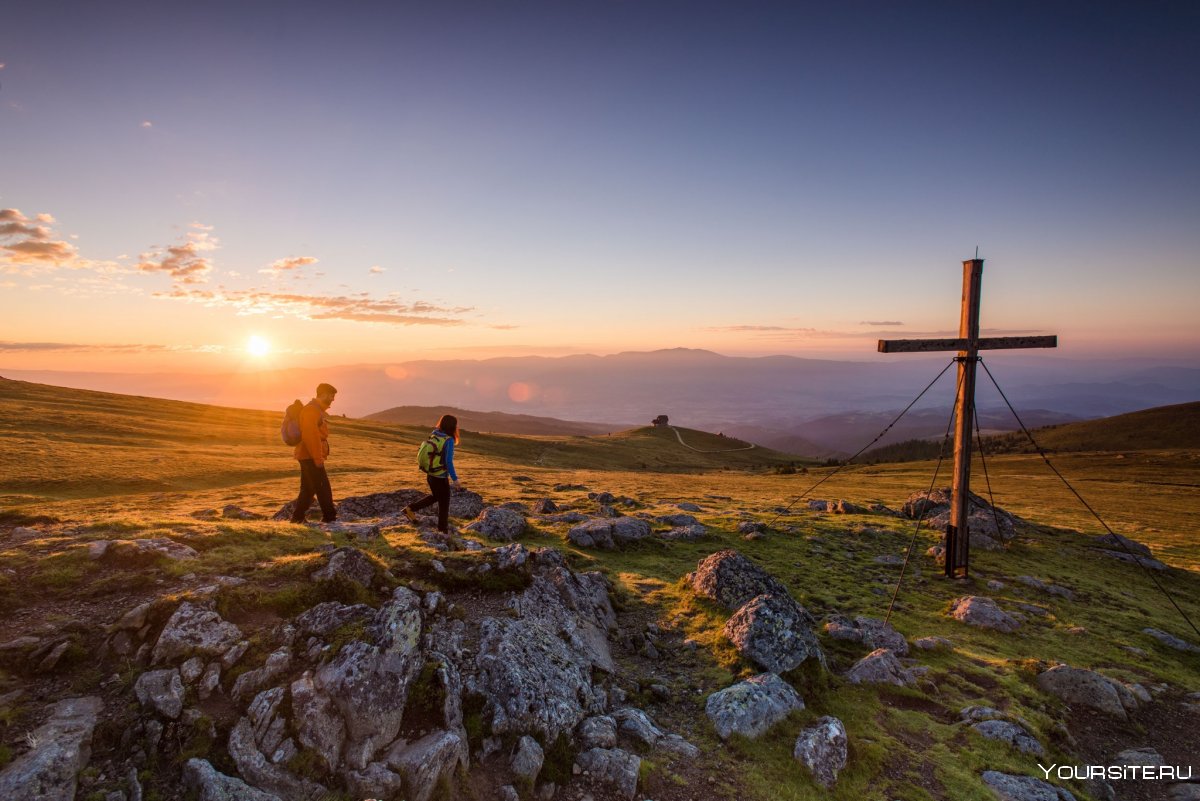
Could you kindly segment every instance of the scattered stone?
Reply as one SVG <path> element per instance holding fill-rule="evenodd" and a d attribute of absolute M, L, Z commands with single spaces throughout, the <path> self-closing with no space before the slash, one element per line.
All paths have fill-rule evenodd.
<path fill-rule="evenodd" d="M 670 541 L 683 541 L 692 542 L 704 538 L 707 534 L 707 528 L 699 524 L 694 525 L 678 527 L 665 532 L 658 533 L 657 536 L 662 539 Z"/>
<path fill-rule="evenodd" d="M 829 716 L 823 716 L 812 725 L 803 729 L 795 743 L 793 757 L 804 764 L 812 773 L 816 781 L 826 789 L 831 789 L 836 782 L 839 771 L 845 767 L 848 755 L 848 740 L 844 726 L 839 719 Z"/>
<path fill-rule="evenodd" d="M 559 507 L 552 499 L 544 498 L 537 501 L 533 507 L 533 513 L 541 515 L 552 514 L 560 511 Z"/>
<path fill-rule="evenodd" d="M 328 562 L 325 567 L 314 572 L 311 576 L 312 581 L 325 581 L 332 580 L 336 577 L 341 577 L 365 587 L 370 587 L 375 578 L 377 568 L 374 562 L 362 551 L 356 548 L 346 546 L 338 548 L 331 553 Z"/>
<path fill-rule="evenodd" d="M 143 707 L 151 707 L 164 717 L 174 720 L 178 718 L 182 710 L 184 697 L 184 687 L 178 669 L 163 669 L 142 673 L 134 685 L 135 695 Z"/>
<path fill-rule="evenodd" d="M 706 703 L 706 713 L 720 737 L 726 740 L 733 732 L 752 739 L 763 734 L 774 725 L 782 720 L 792 711 L 804 708 L 804 703 L 799 694 L 776 674 L 764 673 L 747 679 L 709 696 Z"/>
<path fill-rule="evenodd" d="M 845 676 L 852 684 L 890 684 L 900 686 L 910 686 L 915 683 L 915 677 L 903 667 L 893 652 L 885 648 L 879 648 L 869 654 L 854 665 Z"/>
<path fill-rule="evenodd" d="M 1118 534 L 1113 533 L 1096 536 L 1092 541 L 1101 548 L 1125 554 L 1131 552 L 1140 557 L 1151 558 L 1153 554 L 1150 548 L 1144 544 Z"/>
<path fill-rule="evenodd" d="M 168 663 L 183 657 L 202 656 L 219 656 L 227 652 L 242 639 L 242 632 L 237 626 L 225 620 L 207 604 L 194 604 L 185 600 L 176 610 L 168 620 L 161 633 L 153 650 L 152 660 L 154 664 Z"/>
<path fill-rule="evenodd" d="M 1040 743 L 1021 726 L 1004 720 L 991 719 L 976 723 L 971 727 L 985 738 L 1003 742 L 1024 753 L 1042 757 L 1046 753 Z"/>
<path fill-rule="evenodd" d="M 621 796 L 628 799 L 635 799 L 637 782 L 641 766 L 641 758 L 618 748 L 607 749 L 595 748 L 579 754 L 575 761 L 578 768 L 595 779 L 614 787 Z"/>
<path fill-rule="evenodd" d="M 1127 749 L 1114 756 L 1112 764 L 1136 766 L 1159 766 L 1167 764 L 1166 760 L 1155 749 L 1148 747 L 1133 749 Z"/>
<path fill-rule="evenodd" d="M 589 750 L 595 748 L 607 749 L 615 747 L 617 742 L 617 724 L 613 717 L 606 715 L 587 717 L 576 727 L 575 738 L 580 750 Z"/>
<path fill-rule="evenodd" d="M 694 516 L 689 514 L 676 513 L 674 514 L 662 515 L 655 518 L 655 522 L 673 527 L 681 527 L 699 525 L 699 521 Z"/>
<path fill-rule="evenodd" d="M 627 736 L 649 747 L 654 747 L 665 734 L 642 710 L 631 708 L 622 708 L 611 713 L 612 718 L 616 721 L 618 728 L 618 734 Z"/>
<path fill-rule="evenodd" d="M 217 772 L 207 760 L 192 758 L 184 765 L 183 776 L 184 786 L 195 795 L 196 801 L 282 801 L 279 796 L 253 788 L 241 780 Z"/>
<path fill-rule="evenodd" d="M 999 591 L 1005 588 L 1005 583 L 995 580 L 988 580 L 987 585 L 988 589 L 995 591 Z"/>
<path fill-rule="evenodd" d="M 579 547 L 611 550 L 645 538 L 651 534 L 650 525 L 646 521 L 630 517 L 592 519 L 569 530 L 568 540 Z"/>
<path fill-rule="evenodd" d="M 106 562 L 135 567 L 149 566 L 159 559 L 165 559 L 173 561 L 184 561 L 198 558 L 199 553 L 191 547 L 175 542 L 168 538 L 161 538 L 109 541 L 107 548 L 103 549 L 102 558 Z"/>
<path fill-rule="evenodd" d="M 852 503 L 848 501 L 839 499 L 840 500 L 832 500 L 828 502 L 828 510 L 834 513 L 841 514 L 866 514 L 869 510 L 865 507 Z"/>
<path fill-rule="evenodd" d="M 524 533 L 526 526 L 526 520 L 520 512 L 510 509 L 495 507 L 490 507 L 483 510 L 478 519 L 464 528 L 473 531 L 490 540 L 504 542 L 512 542 Z"/>
<path fill-rule="evenodd" d="M 226 519 L 247 520 L 260 520 L 267 519 L 265 515 L 260 514 L 248 511 L 236 505 L 230 504 L 223 507 L 222 514 Z"/>
<path fill-rule="evenodd" d="M 985 771 L 982 775 L 983 782 L 994 792 L 1000 801 L 1075 801 L 1075 797 L 1068 791 L 1054 786 L 1034 777 L 1009 775 L 994 771 Z"/>
<path fill-rule="evenodd" d="M 953 642 L 945 637 L 935 636 L 928 636 L 913 640 L 913 646 L 921 650 L 931 651 L 932 650 L 948 650 L 953 648 Z"/>
<path fill-rule="evenodd" d="M 1138 702 L 1135 696 L 1120 683 L 1093 671 L 1064 665 L 1057 665 L 1042 673 L 1035 679 L 1042 690 L 1058 697 L 1070 704 L 1076 704 L 1094 709 L 1124 720 L 1127 716 L 1127 711 L 1137 707 Z"/>
<path fill-rule="evenodd" d="M 940 545 L 931 546 L 926 552 L 926 555 L 935 560 L 936 564 L 941 565 L 945 565 L 946 551 L 944 546 Z"/>
<path fill-rule="evenodd" d="M 737 526 L 737 532 L 745 537 L 752 534 L 763 534 L 766 530 L 765 524 L 757 521 L 742 521 Z"/>
<path fill-rule="evenodd" d="M 887 648 L 902 657 L 909 652 L 909 645 L 904 636 L 888 623 L 880 619 L 861 616 L 856 617 L 853 622 L 840 615 L 831 617 L 824 626 L 826 633 L 834 639 L 861 643 L 872 649 Z"/>
<path fill-rule="evenodd" d="M 1002 712 L 991 707 L 983 706 L 969 706 L 960 710 L 960 716 L 964 722 L 974 722 L 992 720 L 1000 720 L 1006 717 Z"/>
<path fill-rule="evenodd" d="M 497 569 L 502 570 L 520 570 L 527 565 L 530 554 L 529 550 L 521 543 L 513 543 L 496 548 L 493 552 L 497 560 Z"/>
<path fill-rule="evenodd" d="M 1016 579 L 1022 583 L 1037 590 L 1069 600 L 1074 600 L 1074 592 L 1067 588 L 1060 585 L 1045 582 L 1034 577 L 1028 576 L 1021 576 Z"/>
<path fill-rule="evenodd" d="M 976 627 L 1008 633 L 1016 630 L 1019 626 L 1018 621 L 1000 609 L 993 599 L 981 596 L 966 596 L 955 599 L 951 604 L 951 616 L 957 620 Z"/>
<path fill-rule="evenodd" d="M 823 665 L 825 660 L 814 631 L 815 621 L 809 613 L 788 595 L 764 594 L 752 599 L 739 608 L 728 620 L 723 631 L 741 654 L 771 673 L 784 673 L 797 667 L 811 656 Z"/>
<path fill-rule="evenodd" d="M 544 760 L 544 752 L 540 745 L 531 737 L 523 735 L 518 742 L 517 748 L 510 761 L 510 767 L 514 774 L 533 783 L 541 770 Z"/>
<path fill-rule="evenodd" d="M 1135 556 L 1125 552 L 1109 551 L 1103 550 L 1099 552 L 1104 555 L 1127 563 L 1134 564 L 1157 571 L 1167 571 L 1170 567 L 1162 562 L 1147 556 Z"/>
<path fill-rule="evenodd" d="M 366 518 L 396 518 L 401 515 L 404 507 L 426 496 L 427 489 L 401 489 L 395 491 L 348 497 L 339 501 L 337 511 L 339 520 L 348 521 Z M 482 496 L 469 490 L 452 488 L 449 509 L 450 516 L 461 519 L 473 519 L 479 515 L 484 506 Z M 289 520 L 294 510 L 295 501 L 289 501 L 271 519 L 278 521 Z M 416 512 L 422 516 L 436 516 L 436 506 Z"/>
<path fill-rule="evenodd" d="M 75 798 L 79 773 L 87 766 L 91 755 L 91 740 L 104 702 L 98 697 L 81 697 L 60 701 L 51 708 L 49 719 L 29 735 L 28 739 L 32 747 L 0 771 L 0 798 L 36 801 L 68 801 Z"/>
<path fill-rule="evenodd" d="M 723 550 L 700 561 L 695 572 L 691 574 L 691 583 L 695 592 L 716 602 L 732 612 L 747 602 L 760 595 L 767 594 L 790 597 L 786 588 L 777 580 L 746 557 L 733 550 Z"/>
<path fill-rule="evenodd" d="M 320 528 L 331 535 L 340 534 L 344 536 L 349 540 L 356 540 L 364 542 L 379 538 L 381 534 L 381 524 L 373 523 L 356 523 L 339 521 L 320 524 Z"/>
<path fill-rule="evenodd" d="M 1193 644 L 1173 635 L 1155 628 L 1148 627 L 1141 630 L 1146 634 L 1168 647 L 1181 651 L 1191 653 L 1200 653 L 1200 648 Z"/>
<path fill-rule="evenodd" d="M 676 507 L 682 511 L 686 512 L 699 513 L 704 511 L 702 507 L 694 503 L 688 502 L 684 502 L 676 505 Z"/>

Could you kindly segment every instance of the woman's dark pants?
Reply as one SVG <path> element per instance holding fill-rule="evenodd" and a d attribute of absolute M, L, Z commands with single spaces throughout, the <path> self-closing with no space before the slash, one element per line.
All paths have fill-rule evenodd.
<path fill-rule="evenodd" d="M 427 474 L 427 480 L 430 490 L 430 494 L 409 505 L 410 510 L 416 511 L 431 505 L 436 502 L 438 506 L 438 529 L 442 532 L 448 532 L 448 513 L 450 497 L 450 485 L 448 477 L 437 477 Z"/>

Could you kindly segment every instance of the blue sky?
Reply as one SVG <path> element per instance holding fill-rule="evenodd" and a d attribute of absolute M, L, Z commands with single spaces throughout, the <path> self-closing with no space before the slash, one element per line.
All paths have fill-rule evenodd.
<path fill-rule="evenodd" d="M 385 361 L 414 355 L 573 352 L 692 346 L 727 352 L 871 357 L 874 339 L 956 329 L 961 265 L 978 244 L 986 259 L 984 328 L 1060 333 L 1064 355 L 1194 355 L 1200 342 L 1193 306 L 1200 293 L 1200 108 L 1200 8 L 1187 3 L 672 3 L 204 4 L 43 2 L 8 11 L 0 39 L 0 207 L 19 211 L 0 246 L 1 365 L 153 369 L 168 361 L 201 369 L 232 358 L 251 334 L 273 343 L 272 363 Z M 63 243 L 49 254 L 20 242 Z M 21 348 L 32 342 L 64 344 L 61 350 Z"/>

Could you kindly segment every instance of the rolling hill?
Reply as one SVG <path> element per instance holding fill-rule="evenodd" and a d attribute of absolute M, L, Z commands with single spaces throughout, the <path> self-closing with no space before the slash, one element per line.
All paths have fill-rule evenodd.
<path fill-rule="evenodd" d="M 1045 449 L 1058 452 L 1188 449 L 1200 449 L 1200 401 L 1152 408 L 1095 420 L 1042 427 L 1031 431 L 1034 438 Z M 989 449 L 998 452 L 1032 452 L 1033 448 L 1022 432 L 1016 432 L 987 438 Z"/>

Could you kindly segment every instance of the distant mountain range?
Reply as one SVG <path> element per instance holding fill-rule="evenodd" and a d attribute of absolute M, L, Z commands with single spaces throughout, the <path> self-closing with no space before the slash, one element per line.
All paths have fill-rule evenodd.
<path fill-rule="evenodd" d="M 625 428 L 667 413 L 674 424 L 726 434 L 774 448 L 810 456 L 848 455 L 866 444 L 946 366 L 951 358 L 912 355 L 867 362 L 838 361 L 779 356 L 753 358 L 724 356 L 704 350 L 679 349 L 596 356 L 512 357 L 477 360 L 417 361 L 380 365 L 357 365 L 214 375 L 77 373 L 0 370 L 0 375 L 48 384 L 154 396 L 227 406 L 281 410 L 296 397 L 308 398 L 317 382 L 328 381 L 340 389 L 334 412 L 360 417 L 401 406 L 471 410 L 589 422 L 602 427 Z M 1084 361 L 1015 352 L 987 355 L 987 363 L 1029 426 L 1092 418 L 1200 399 L 1200 368 L 1135 360 Z M 895 430 L 877 444 L 942 434 L 955 387 L 952 367 Z M 987 429 L 1012 430 L 999 395 L 981 374 L 976 405 Z"/>
<path fill-rule="evenodd" d="M 496 412 L 480 412 L 449 407 L 427 406 L 401 406 L 366 415 L 364 419 L 407 425 L 433 426 L 444 413 L 454 415 L 463 431 L 533 436 L 590 436 L 607 434 L 635 427 L 634 425 L 613 425 L 572 421 L 554 418 Z"/>

